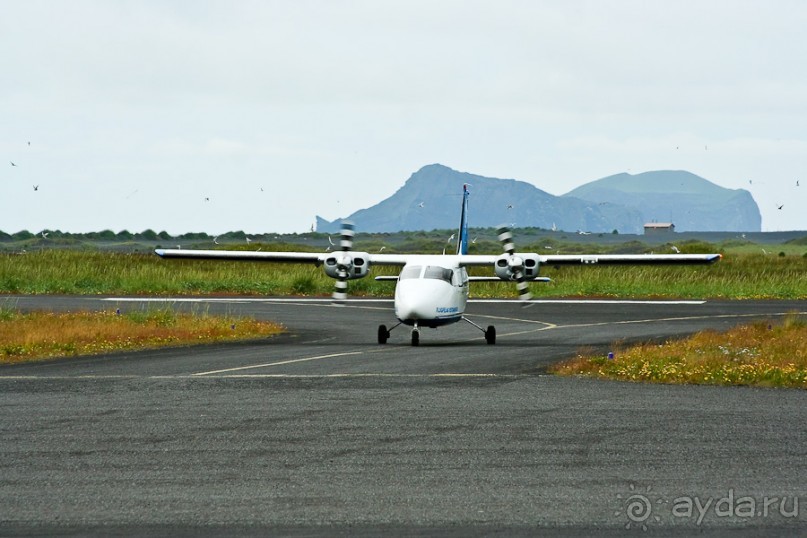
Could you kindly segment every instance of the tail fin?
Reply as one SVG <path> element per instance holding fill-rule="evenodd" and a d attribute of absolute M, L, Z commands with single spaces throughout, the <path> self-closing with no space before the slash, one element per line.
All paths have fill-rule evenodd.
<path fill-rule="evenodd" d="M 457 247 L 457 255 L 464 255 L 468 253 L 468 235 L 467 212 L 469 194 L 468 189 L 468 184 L 463 184 L 463 193 L 461 217 L 458 242 Z"/>

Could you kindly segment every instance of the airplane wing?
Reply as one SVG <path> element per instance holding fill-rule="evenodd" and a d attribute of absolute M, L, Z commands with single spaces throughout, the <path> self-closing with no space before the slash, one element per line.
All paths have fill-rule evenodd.
<path fill-rule="evenodd" d="M 514 256 L 526 259 L 534 259 L 541 265 L 591 265 L 595 264 L 604 265 L 641 265 L 664 264 L 712 264 L 722 258 L 721 254 L 626 254 L 588 255 L 584 254 L 564 255 L 544 255 L 533 253 L 518 253 Z M 467 267 L 474 266 L 492 266 L 504 255 L 465 255 L 459 257 L 459 264 Z"/>
<path fill-rule="evenodd" d="M 537 256 L 541 265 L 586 265 L 595 264 L 608 265 L 621 264 L 626 265 L 675 264 L 707 264 L 715 262 L 721 258 L 721 254 L 647 254 L 587 255 L 583 254 L 561 255 L 538 255 L 531 253 L 514 253 L 518 256 Z M 216 250 L 156 249 L 155 253 L 164 258 L 180 258 L 256 261 L 321 264 L 334 253 L 238 251 Z M 433 258 L 433 255 L 408 254 L 368 254 L 369 262 L 374 265 L 402 266 L 421 257 Z M 468 267 L 473 266 L 492 266 L 502 255 L 458 255 L 460 265 Z"/>
<path fill-rule="evenodd" d="M 500 283 L 504 280 L 497 276 L 469 276 L 468 279 L 471 282 L 495 282 Z M 529 280 L 529 282 L 550 282 L 553 280 L 548 277 L 534 277 Z"/>
<path fill-rule="evenodd" d="M 324 262 L 329 253 L 289 252 L 236 251 L 220 250 L 165 249 L 156 249 L 155 253 L 164 258 L 208 259 L 223 260 L 262 261 L 296 263 L 314 263 L 318 265 Z"/>
<path fill-rule="evenodd" d="M 320 266 L 329 258 L 342 251 L 336 251 L 320 253 L 312 252 L 248 251 L 218 250 L 170 249 L 156 249 L 155 253 L 164 258 L 204 259 L 215 260 L 258 261 L 288 263 L 313 263 Z M 364 254 L 372 265 L 402 266 L 422 255 L 414 254 Z M 350 251 L 351 254 L 362 254 L 355 251 Z"/>
<path fill-rule="evenodd" d="M 587 255 L 580 254 L 576 255 L 541 255 L 539 258 L 542 265 L 587 265 L 591 264 L 610 265 L 642 265 L 665 264 L 706 264 L 713 263 L 721 259 L 722 254 L 647 254 Z"/>

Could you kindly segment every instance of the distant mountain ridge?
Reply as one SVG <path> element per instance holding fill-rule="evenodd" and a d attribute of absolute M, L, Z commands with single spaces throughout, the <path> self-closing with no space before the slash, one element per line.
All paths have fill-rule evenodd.
<path fill-rule="evenodd" d="M 562 196 L 555 196 L 521 180 L 491 178 L 457 171 L 439 164 L 425 166 L 413 174 L 396 193 L 375 205 L 345 217 L 354 222 L 359 232 L 391 232 L 456 228 L 458 224 L 462 184 L 471 184 L 469 224 L 473 227 L 494 227 L 504 223 L 514 226 L 605 233 L 617 230 L 621 233 L 642 233 L 644 223 L 654 220 L 674 221 L 677 231 L 761 231 L 761 217 L 755 202 L 748 191 L 725 189 L 687 172 L 649 172 L 637 175 L 621 174 L 601 179 L 582 186 Z M 317 216 L 316 231 L 331 233 L 339 231 L 341 218 L 331 222 Z"/>
<path fill-rule="evenodd" d="M 687 171 L 653 171 L 634 175 L 623 173 L 600 179 L 581 186 L 564 195 L 602 204 L 627 204 L 640 210 L 646 222 L 659 221 L 675 223 L 676 231 L 738 231 L 754 232 L 761 231 L 761 216 L 759 209 L 750 192 L 743 189 L 726 189 Z"/>

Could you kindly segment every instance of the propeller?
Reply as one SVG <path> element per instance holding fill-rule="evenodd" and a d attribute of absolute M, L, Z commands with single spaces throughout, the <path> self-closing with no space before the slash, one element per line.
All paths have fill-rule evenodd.
<path fill-rule="evenodd" d="M 347 281 L 360 278 L 366 277 L 370 267 L 370 258 L 368 252 L 357 252 L 352 250 L 355 230 L 353 222 L 343 221 L 339 241 L 336 245 L 338 249 L 325 257 L 323 261 L 325 274 L 335 280 L 332 296 L 333 304 L 343 304 L 347 297 Z"/>
<path fill-rule="evenodd" d="M 502 245 L 504 253 L 507 254 L 507 264 L 509 271 L 515 278 L 517 282 L 516 286 L 519 294 L 519 299 L 526 305 L 532 299 L 532 295 L 529 291 L 529 289 L 524 277 L 524 259 L 515 254 L 515 247 L 512 238 L 512 234 L 508 226 L 504 225 L 500 225 L 497 230 L 499 240 Z"/>
<path fill-rule="evenodd" d="M 334 303 L 341 304 L 347 299 L 347 283 L 353 264 L 353 259 L 350 253 L 353 246 L 354 229 L 355 229 L 354 223 L 349 221 L 343 221 L 340 232 L 339 251 L 335 253 L 337 278 L 334 284 L 334 290 L 332 296 Z"/>

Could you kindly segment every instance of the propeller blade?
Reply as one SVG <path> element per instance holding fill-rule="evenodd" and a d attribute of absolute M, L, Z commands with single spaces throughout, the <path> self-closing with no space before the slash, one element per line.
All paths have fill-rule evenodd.
<path fill-rule="evenodd" d="M 529 302 L 532 298 L 532 294 L 530 293 L 528 285 L 523 276 L 523 271 L 518 271 L 516 275 L 517 277 L 517 283 L 516 285 L 520 300 L 525 303 Z"/>
<path fill-rule="evenodd" d="M 342 304 L 347 298 L 347 279 L 340 279 L 335 281 L 334 288 L 332 295 L 332 299 L 334 303 L 338 304 Z"/>
<path fill-rule="evenodd" d="M 519 297 L 524 306 L 529 306 L 529 302 L 532 298 L 528 285 L 524 277 L 523 266 L 523 259 L 515 255 L 515 248 L 511 231 L 507 225 L 500 225 L 497 230 L 499 240 L 502 245 L 503 250 L 509 257 L 508 263 L 511 271 L 516 280 L 516 285 Z"/>
<path fill-rule="evenodd" d="M 497 230 L 499 240 L 502 245 L 504 252 L 510 255 L 513 255 L 515 251 L 514 244 L 512 241 L 512 234 L 509 228 L 504 225 L 500 225 Z"/>
<path fill-rule="evenodd" d="M 340 232 L 340 250 L 347 252 L 352 250 L 355 226 L 353 222 L 349 221 L 343 221 L 342 226 Z"/>
<path fill-rule="evenodd" d="M 347 298 L 347 282 L 352 263 L 350 256 L 342 256 L 338 261 L 339 267 L 338 278 L 335 282 L 332 297 L 333 304 L 342 305 Z M 347 221 L 343 221 L 340 232 L 339 249 L 346 253 L 352 251 L 355 226 L 353 222 Z"/>

